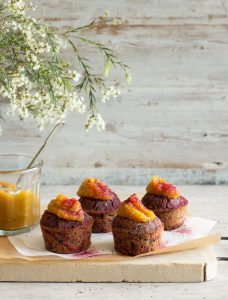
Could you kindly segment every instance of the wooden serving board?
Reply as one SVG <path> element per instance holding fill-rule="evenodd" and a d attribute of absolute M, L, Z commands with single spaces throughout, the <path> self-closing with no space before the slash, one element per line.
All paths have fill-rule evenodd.
<path fill-rule="evenodd" d="M 212 246 L 206 246 L 208 247 L 174 253 L 170 253 L 144 257 L 126 259 L 125 261 L 109 262 L 109 257 L 105 256 L 80 260 L 65 260 L 59 259 L 55 260 L 51 260 L 30 261 L 22 259 L 0 259 L 0 281 L 46 282 L 200 282 L 212 279 L 216 277 L 217 269 L 217 262 Z"/>
<path fill-rule="evenodd" d="M 52 257 L 45 258 L 35 261 L 24 260 L 20 255 L 15 256 L 15 250 L 5 237 L 0 238 L 0 281 L 46 282 L 202 282 L 215 278 L 217 273 L 217 260 L 212 246 L 170 253 L 158 254 L 150 256 L 131 258 L 127 258 L 123 260 L 113 261 L 113 258 L 107 255 L 78 260 L 65 260 Z M 52 187 L 51 192 L 49 188 L 45 191 L 43 199 L 43 204 L 48 202 L 55 194 L 62 190 L 66 191 L 71 196 L 75 193 L 75 187 L 71 186 L 65 186 L 63 187 Z M 126 195 L 122 193 L 121 199 L 125 199 L 130 193 L 141 189 L 134 187 L 127 187 Z M 5 247 L 4 258 L 2 260 L 1 251 Z M 214 245 L 219 238 L 214 237 Z"/>

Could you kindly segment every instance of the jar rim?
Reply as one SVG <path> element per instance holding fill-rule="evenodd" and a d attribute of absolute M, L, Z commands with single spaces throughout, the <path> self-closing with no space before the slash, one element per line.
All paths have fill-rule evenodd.
<path fill-rule="evenodd" d="M 0 174 L 23 174 L 27 173 L 40 169 L 43 165 L 43 160 L 41 159 L 36 159 L 35 163 L 30 167 L 28 168 L 23 168 L 19 169 L 19 168 L 11 170 L 1 170 L 0 168 Z M 14 158 L 18 157 L 22 157 L 27 158 L 32 160 L 33 156 L 31 154 L 25 153 L 1 153 L 0 151 L 0 159 L 6 157 L 10 158 L 10 157 Z"/>

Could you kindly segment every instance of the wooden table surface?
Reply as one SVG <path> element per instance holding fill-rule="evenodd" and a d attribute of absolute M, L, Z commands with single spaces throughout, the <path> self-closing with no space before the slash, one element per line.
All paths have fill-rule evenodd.
<path fill-rule="evenodd" d="M 67 300 L 76 299 L 80 300 L 91 299 L 113 299 L 124 300 L 128 297 L 132 299 L 151 299 L 156 297 L 156 299 L 163 299 L 167 296 L 169 300 L 187 299 L 209 299 L 213 300 L 222 299 L 226 299 L 228 294 L 228 287 L 227 283 L 228 277 L 228 262 L 222 261 L 218 263 L 218 274 L 217 278 L 211 281 L 202 283 L 187 283 L 189 284 L 177 283 L 174 284 L 164 283 L 155 284 L 149 283 L 88 283 L 0 283 L 0 299 L 8 300 L 9 299 L 34 299 L 69 299 Z M 216 230 L 221 232 L 223 236 L 228 236 L 228 186 L 180 186 L 182 192 L 190 201 L 189 207 L 193 215 L 198 216 L 205 217 L 217 220 Z M 76 188 L 71 186 L 46 186 L 42 188 L 42 200 L 44 204 L 58 193 L 65 193 L 74 196 Z M 117 192 L 128 195 L 135 192 L 141 195 L 145 188 L 137 186 L 116 186 L 112 188 Z M 217 256 L 228 256 L 228 241 L 223 241 L 215 247 Z"/>

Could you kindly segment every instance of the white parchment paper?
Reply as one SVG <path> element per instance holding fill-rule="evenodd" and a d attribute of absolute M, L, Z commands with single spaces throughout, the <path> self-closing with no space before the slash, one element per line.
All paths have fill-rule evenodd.
<path fill-rule="evenodd" d="M 45 248 L 43 239 L 40 227 L 38 227 L 32 231 L 28 233 L 9 237 L 10 241 L 19 253 L 25 256 L 57 256 L 68 259 L 79 259 L 86 258 L 94 256 L 110 254 L 116 254 L 114 249 L 113 238 L 112 233 L 92 234 L 92 240 L 91 247 L 86 251 L 82 253 L 74 254 L 55 254 L 46 250 Z M 214 226 L 216 222 L 212 220 L 196 217 L 186 217 L 184 224 L 176 230 L 168 231 L 163 232 L 163 238 L 162 246 L 167 248 L 168 247 L 177 245 L 200 238 L 208 234 Z"/>

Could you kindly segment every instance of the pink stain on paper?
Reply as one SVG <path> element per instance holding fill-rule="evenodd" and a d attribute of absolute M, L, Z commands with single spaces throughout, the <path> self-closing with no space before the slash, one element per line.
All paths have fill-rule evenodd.
<path fill-rule="evenodd" d="M 95 249 L 91 249 L 80 253 L 76 253 L 72 255 L 75 257 L 80 258 L 85 258 L 101 255 L 102 253 L 103 252 Z"/>
<path fill-rule="evenodd" d="M 175 230 L 174 232 L 175 232 L 185 235 L 190 235 L 192 232 L 192 230 L 184 225 L 182 226 L 181 227 L 181 228 Z"/>
<path fill-rule="evenodd" d="M 159 250 L 160 249 L 162 249 L 167 247 L 167 241 L 164 241 L 160 242 Z"/>

